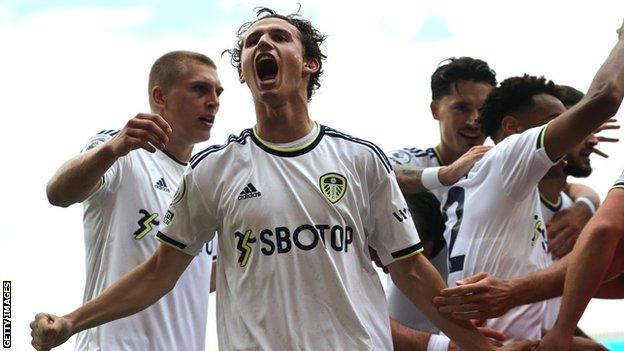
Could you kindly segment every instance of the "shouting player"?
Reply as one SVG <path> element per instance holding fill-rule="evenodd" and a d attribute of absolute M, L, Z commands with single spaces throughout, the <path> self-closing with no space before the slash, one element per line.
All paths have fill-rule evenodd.
<path fill-rule="evenodd" d="M 193 259 L 218 230 L 219 252 L 217 306 L 220 350 L 392 350 L 387 307 L 382 287 L 369 255 L 369 245 L 375 249 L 398 286 L 448 335 L 464 348 L 472 350 L 493 350 L 492 346 L 471 324 L 442 315 L 431 305 L 431 298 L 446 285 L 421 252 L 422 246 L 412 222 L 407 220 L 408 211 L 389 163 L 382 152 L 372 143 L 352 137 L 311 121 L 306 104 L 319 84 L 323 55 L 318 47 L 324 38 L 309 22 L 294 16 L 281 16 L 268 9 L 259 9 L 260 18 L 243 26 L 232 56 L 242 82 L 246 83 L 252 93 L 256 114 L 256 126 L 230 138 L 225 145 L 211 147 L 196 155 L 165 217 L 165 225 L 157 235 L 163 243 L 151 258 L 120 279 L 113 287 L 75 311 L 63 317 L 48 315 L 36 319 L 32 325 L 33 342 L 40 349 L 58 345 L 74 332 L 134 313 L 152 304 L 169 291 Z M 520 343 L 511 348 L 527 349 L 532 343 Z"/>

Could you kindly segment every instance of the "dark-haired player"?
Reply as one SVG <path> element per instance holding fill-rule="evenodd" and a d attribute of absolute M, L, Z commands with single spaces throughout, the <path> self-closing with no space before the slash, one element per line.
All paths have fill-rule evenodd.
<path fill-rule="evenodd" d="M 481 110 L 480 121 L 485 133 L 497 143 L 470 171 L 467 178 L 461 180 L 449 189 L 442 204 L 446 222 L 445 238 L 449 245 L 449 282 L 454 282 L 483 271 L 505 278 L 521 276 L 545 267 L 547 246 L 539 202 L 538 182 L 558 160 L 616 113 L 624 96 L 624 43 L 619 39 L 606 62 L 598 71 L 585 98 L 567 112 L 559 99 L 556 85 L 542 78 L 528 76 L 509 78 L 491 92 Z M 513 339 L 535 339 L 541 335 L 541 324 L 545 306 L 543 302 L 514 308 L 501 317 L 488 320 L 487 325 L 503 332 Z M 466 305 L 454 314 L 466 318 L 475 317 L 474 306 Z"/>
<path fill-rule="evenodd" d="M 560 259 L 571 251 L 578 236 L 587 222 L 595 212 L 600 203 L 599 195 L 592 188 L 579 184 L 568 183 L 568 176 L 580 178 L 588 177 L 592 173 L 592 169 L 589 156 L 594 153 L 607 157 L 604 153 L 595 148 L 599 141 L 606 141 L 613 142 L 619 139 L 596 136 L 593 132 L 578 145 L 568 152 L 564 158 L 565 162 L 561 162 L 554 166 L 540 182 L 539 187 L 542 214 L 548 235 L 549 259 Z M 558 85 L 559 97 L 566 109 L 570 109 L 584 97 L 583 93 L 569 86 Z M 552 330 L 560 305 L 560 298 L 556 298 L 547 301 L 543 330 Z M 599 130 L 620 128 L 612 123 L 605 123 Z M 587 336 L 578 329 L 578 335 Z"/>
<path fill-rule="evenodd" d="M 86 283 L 83 302 L 94 299 L 126 273 L 150 257 L 159 245 L 154 239 L 170 203 L 181 181 L 194 145 L 208 139 L 219 105 L 219 95 L 223 89 L 219 80 L 214 62 L 203 54 L 187 51 L 172 51 L 154 61 L 149 75 L 148 90 L 151 113 L 142 113 L 133 118 L 120 130 L 105 130 L 92 137 L 82 153 L 63 164 L 47 185 L 48 200 L 54 205 L 65 207 L 78 202 L 84 205 L 84 232 L 86 251 Z M 83 331 L 77 335 L 76 350 L 204 350 L 208 302 L 213 254 L 211 245 L 206 245 L 205 249 L 180 278 L 175 290 L 153 306 L 128 318 Z M 47 320 L 48 316 L 42 315 L 42 320 Z"/>
<path fill-rule="evenodd" d="M 571 349 L 575 328 L 585 309 L 590 299 L 594 296 L 610 298 L 624 298 L 624 212 L 624 172 L 611 189 L 605 201 L 596 214 L 588 223 L 581 234 L 575 247 L 568 260 L 561 306 L 556 322 L 552 330 L 544 337 L 537 350 L 551 350 L 566 351 Z"/>
<path fill-rule="evenodd" d="M 393 151 L 387 155 L 393 165 L 400 186 L 407 199 L 414 198 L 413 194 L 428 190 L 435 195 L 437 206 L 427 197 L 417 197 L 425 204 L 419 204 L 412 200 L 412 210 L 419 211 L 420 215 L 412 211 L 413 216 L 418 216 L 422 226 L 431 230 L 419 231 L 424 248 L 424 253 L 443 278 L 447 279 L 447 252 L 443 236 L 444 224 L 435 226 L 436 217 L 440 217 L 439 204 L 448 187 L 428 180 L 433 177 L 436 181 L 439 174 L 446 184 L 451 184 L 458 180 L 490 147 L 482 146 L 485 138 L 477 122 L 479 109 L 490 92 L 497 84 L 495 73 L 484 60 L 468 57 L 446 59 L 434 72 L 431 77 L 432 100 L 430 105 L 433 118 L 439 122 L 440 142 L 437 146 L 425 149 L 412 147 Z M 387 296 L 391 318 L 405 325 L 418 330 L 434 333 L 440 332 L 411 302 L 389 278 L 387 282 Z M 423 342 L 448 344 L 448 338 L 437 336 L 430 339 L 428 335 L 422 335 Z M 422 180 L 423 172 L 427 173 L 424 185 Z M 401 338 L 393 329 L 395 339 Z M 425 205 L 435 206 L 430 209 Z"/>
<path fill-rule="evenodd" d="M 33 343 L 41 349 L 57 345 L 73 333 L 138 311 L 153 303 L 169 291 L 200 249 L 219 232 L 219 263 L 217 268 L 219 348 L 223 350 L 392 350 L 392 344 L 385 295 L 368 251 L 369 244 L 375 249 L 397 284 L 423 311 L 463 348 L 471 350 L 490 350 L 495 349 L 471 324 L 442 315 L 432 305 L 431 298 L 446 285 L 421 252 L 422 246 L 413 224 L 404 217 L 408 210 L 389 163 L 382 152 L 372 143 L 352 137 L 316 123 L 308 115 L 307 104 L 318 84 L 323 56 L 319 47 L 324 38 L 309 22 L 294 16 L 281 16 L 268 9 L 259 9 L 260 18 L 241 27 L 233 57 L 241 82 L 245 82 L 252 93 L 257 121 L 256 126 L 228 139 L 227 144 L 208 148 L 196 155 L 165 217 L 166 226 L 157 234 L 162 244 L 150 259 L 133 270 L 100 296 L 65 317 L 46 316 L 32 322 Z M 527 349 L 533 344 L 524 342 L 505 349 Z"/>

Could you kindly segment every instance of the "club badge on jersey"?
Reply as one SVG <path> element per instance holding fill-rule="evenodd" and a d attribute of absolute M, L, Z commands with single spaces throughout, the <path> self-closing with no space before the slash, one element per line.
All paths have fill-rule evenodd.
<path fill-rule="evenodd" d="M 345 177 L 337 173 L 328 173 L 320 177 L 319 182 L 319 186 L 324 196 L 333 204 L 337 203 L 341 199 L 343 198 L 346 193 L 347 189 L 347 181 Z"/>

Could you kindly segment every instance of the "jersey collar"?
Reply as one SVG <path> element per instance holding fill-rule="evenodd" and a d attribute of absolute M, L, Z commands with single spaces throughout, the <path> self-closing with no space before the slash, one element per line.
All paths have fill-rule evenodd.
<path fill-rule="evenodd" d="M 316 134 L 310 140 L 310 141 L 300 146 L 292 148 L 282 148 L 276 147 L 267 142 L 263 140 L 258 136 L 256 132 L 256 127 L 252 128 L 251 138 L 255 144 L 263 150 L 271 154 L 282 157 L 293 157 L 302 155 L 310 151 L 316 147 L 321 140 L 324 134 L 325 130 L 325 126 L 319 124 L 317 130 Z"/>
<path fill-rule="evenodd" d="M 187 166 L 188 164 L 188 162 L 184 162 L 180 160 L 170 153 L 163 149 L 159 150 L 166 156 L 178 164 L 182 165 L 183 166 Z"/>

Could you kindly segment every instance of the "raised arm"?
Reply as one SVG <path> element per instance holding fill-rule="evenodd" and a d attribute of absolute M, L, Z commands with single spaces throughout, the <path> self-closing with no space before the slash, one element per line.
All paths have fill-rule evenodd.
<path fill-rule="evenodd" d="M 48 350 L 63 343 L 75 333 L 121 318 L 134 314 L 148 307 L 157 301 L 174 287 L 178 279 L 192 260 L 192 256 L 165 245 L 161 244 L 152 257 L 126 274 L 99 296 L 67 315 L 60 317 L 45 313 L 37 314 L 34 321 L 30 324 L 31 329 L 32 343 L 36 350 Z"/>
<path fill-rule="evenodd" d="M 565 155 L 567 151 L 571 149 L 605 122 L 615 115 L 624 97 L 624 37 L 623 26 L 618 29 L 618 40 L 608 57 L 596 74 L 588 91 L 584 98 L 577 104 L 552 121 L 549 126 L 544 136 L 544 143 L 547 154 L 553 161 Z"/>
<path fill-rule="evenodd" d="M 581 234 L 574 249 L 570 255 L 569 266 L 567 273 L 563 297 L 559 314 L 553 330 L 545 337 L 544 344 L 539 347 L 543 350 L 551 350 L 555 344 L 558 350 L 567 350 L 570 346 L 574 330 L 590 299 L 594 296 L 613 264 L 616 251 L 624 235 L 624 220 L 622 214 L 622 208 L 624 208 L 624 190 L 617 188 L 610 191 L 604 203 L 593 218 L 589 222 Z"/>
<path fill-rule="evenodd" d="M 64 163 L 50 180 L 46 189 L 48 200 L 52 205 L 66 207 L 78 202 L 84 201 L 102 185 L 102 177 L 111 166 L 121 157 L 138 148 L 142 148 L 150 152 L 155 152 L 157 147 L 162 149 L 168 140 L 168 136 L 171 132 L 170 126 L 161 116 L 154 114 L 139 114 L 127 122 L 126 126 L 113 138 L 88 150 Z"/>

